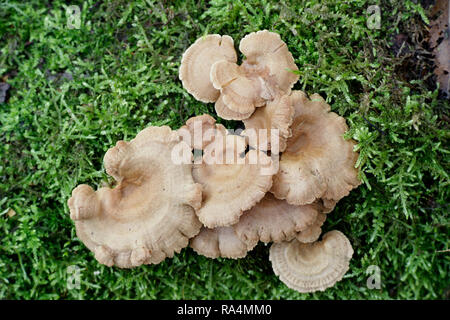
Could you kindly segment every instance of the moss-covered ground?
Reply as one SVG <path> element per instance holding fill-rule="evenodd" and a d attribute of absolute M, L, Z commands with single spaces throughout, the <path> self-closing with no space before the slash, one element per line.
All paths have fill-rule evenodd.
<path fill-rule="evenodd" d="M 386 1 L 353 0 L 263 1 L 248 0 L 224 1 L 118 1 L 70 1 L 81 9 L 80 29 L 66 14 L 66 1 L 26 1 L 3 0 L 0 4 L 0 78 L 11 85 L 5 102 L 0 105 L 0 299 L 280 299 L 444 299 L 449 297 L 449 142 L 449 102 L 440 98 L 428 69 L 416 70 L 421 61 L 415 51 L 415 38 L 411 37 L 408 54 L 394 48 L 392 39 L 399 33 L 419 36 L 428 22 L 426 9 L 410 0 Z M 158 265 L 149 265 L 127 270 L 102 266 L 76 237 L 74 226 L 68 215 L 67 200 L 76 184 L 85 183 L 97 187 L 112 181 L 102 166 L 103 154 L 119 140 L 128 140 L 148 125 L 166 125 L 177 128 L 190 116 L 206 113 L 214 114 L 214 105 L 199 103 L 184 90 L 178 78 L 178 69 L 182 54 L 198 37 L 210 33 L 228 34 L 234 38 L 237 47 L 244 34 L 261 29 L 277 31 L 288 45 L 300 70 L 300 79 L 294 88 L 323 95 L 331 105 L 333 111 L 346 118 L 350 129 L 347 135 L 358 142 L 362 185 L 339 203 L 324 225 L 324 230 L 339 229 L 348 236 L 355 250 L 349 271 L 335 287 L 319 293 L 300 294 L 287 288 L 272 272 L 267 247 L 261 244 L 243 260 L 209 260 L 188 249 Z M 367 288 L 367 267 L 377 265 L 381 272 L 381 289 Z M 380 28 L 369 28 L 367 22 L 374 23 L 368 6 L 378 4 L 381 13 Z M 70 265 L 79 269 L 80 288 L 68 289 Z M 226 122 L 227 127 L 239 126 L 237 122 Z"/>

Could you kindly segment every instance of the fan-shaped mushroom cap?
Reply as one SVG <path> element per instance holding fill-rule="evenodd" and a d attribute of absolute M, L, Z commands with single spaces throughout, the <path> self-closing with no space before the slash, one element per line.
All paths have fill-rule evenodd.
<path fill-rule="evenodd" d="M 221 95 L 217 100 L 215 104 L 215 110 L 218 116 L 226 120 L 241 120 L 246 119 L 251 116 L 254 110 L 251 111 L 247 113 L 242 113 L 236 112 L 230 109 L 225 105 L 223 100 L 223 96 Z"/>
<path fill-rule="evenodd" d="M 184 88 L 198 100 L 204 102 L 215 102 L 219 96 L 220 92 L 214 88 L 210 80 L 210 70 L 212 65 L 216 62 L 222 60 L 233 62 L 237 62 L 237 55 L 234 46 L 233 39 L 227 35 L 221 36 L 216 33 L 211 35 L 207 35 L 198 39 L 187 49 L 183 55 L 179 72 L 179 77 L 183 84 Z"/>
<path fill-rule="evenodd" d="M 241 240 L 237 237 L 233 228 L 231 227 L 218 227 L 213 229 L 209 229 L 204 227 L 197 236 L 191 239 L 190 246 L 199 254 L 214 259 L 220 257 L 237 259 L 238 258 L 242 258 L 246 256 L 248 251 L 252 250 L 255 245 L 251 246 Z"/>
<path fill-rule="evenodd" d="M 305 244 L 295 240 L 289 242 L 275 243 L 271 246 L 269 258 L 272 263 L 273 270 L 283 283 L 292 289 L 302 293 L 319 291 L 323 291 L 328 288 L 333 286 L 336 282 L 340 281 L 349 268 L 349 262 L 353 254 L 353 250 L 349 241 L 345 235 L 339 231 L 334 230 L 325 234 L 322 241 L 309 244 Z"/>
<path fill-rule="evenodd" d="M 171 160 L 171 150 L 177 143 L 181 143 L 178 134 L 166 126 L 162 127 L 150 127 L 143 130 L 130 142 L 120 141 L 104 155 L 104 163 L 107 173 L 115 178 L 119 184 L 114 188 L 101 188 L 96 191 L 86 185 L 81 185 L 74 189 L 68 203 L 71 217 L 74 221 L 78 238 L 92 251 L 99 262 L 106 265 L 127 268 L 143 264 L 158 263 L 177 252 L 188 245 L 188 239 L 194 236 L 200 231 L 201 225 L 194 212 L 201 206 L 201 186 L 193 181 L 191 164 L 176 165 Z"/>
<path fill-rule="evenodd" d="M 349 194 L 350 190 L 358 186 L 360 182 L 357 177 L 359 171 L 354 167 L 358 156 L 353 150 L 355 142 L 351 140 L 345 140 L 342 135 L 348 130 L 345 119 L 330 111 L 330 106 L 317 94 L 312 95 L 310 101 L 302 91 L 294 91 L 291 96 L 295 112 L 293 124 L 291 125 L 292 135 L 287 141 L 287 148 L 281 156 L 279 163 L 280 171 L 275 175 L 271 192 L 279 199 L 286 199 L 288 203 L 299 205 L 311 203 L 320 198 L 336 201 Z"/>
<path fill-rule="evenodd" d="M 247 76 L 237 64 L 222 60 L 217 62 L 212 66 L 210 76 L 211 81 L 216 89 L 220 90 L 221 94 L 222 102 L 227 108 L 236 113 L 243 114 L 253 113 L 256 107 L 265 105 L 263 81 L 258 80 L 263 78 L 252 76 Z M 220 113 L 218 115 L 222 117 Z"/>
<path fill-rule="evenodd" d="M 244 213 L 237 224 L 233 225 L 237 235 L 241 240 L 250 245 L 256 245 L 259 240 L 266 243 L 271 242 L 279 242 L 291 240 L 295 237 L 296 233 L 305 230 L 315 222 L 318 214 L 318 206 L 314 205 L 296 206 L 290 205 L 284 200 L 277 200 L 271 193 L 267 193 L 263 199 L 252 208 Z"/>
<path fill-rule="evenodd" d="M 279 89 L 285 93 L 289 93 L 290 88 L 298 81 L 299 76 L 292 72 L 292 70 L 298 70 L 293 57 L 285 43 L 281 39 L 279 34 L 265 30 L 249 33 L 240 41 L 239 49 L 246 57 L 244 64 L 256 65 L 260 68 L 268 68 L 268 77 L 274 77 L 276 83 Z"/>
<path fill-rule="evenodd" d="M 248 210 L 261 200 L 272 184 L 272 176 L 263 170 L 271 166 L 271 159 L 261 151 L 251 150 L 244 157 L 240 156 L 245 150 L 246 144 L 244 138 L 236 135 L 228 135 L 223 139 L 216 139 L 206 147 L 203 157 L 203 162 L 199 164 L 194 164 L 193 174 L 194 180 L 203 185 L 203 203 L 201 208 L 196 212 L 200 220 L 206 227 L 211 228 L 222 226 L 228 226 L 237 223 L 244 210 Z"/>
<path fill-rule="evenodd" d="M 316 241 L 318 240 L 322 232 L 321 226 L 322 226 L 326 219 L 326 214 L 322 213 L 319 213 L 316 217 L 315 221 L 305 229 L 299 232 L 295 236 L 297 240 L 303 243 L 311 243 Z"/>
<path fill-rule="evenodd" d="M 321 198 L 319 201 L 320 206 L 321 204 L 321 209 L 322 213 L 329 213 L 334 210 L 335 207 L 338 201 L 333 200 L 324 198 Z"/>
<path fill-rule="evenodd" d="M 286 148 L 286 139 L 291 136 L 291 131 L 289 127 L 292 123 L 294 115 L 294 109 L 289 96 L 285 95 L 283 96 L 279 96 L 273 100 L 267 102 L 266 106 L 259 108 L 247 119 L 243 120 L 246 129 L 243 131 L 242 135 L 249 137 L 249 145 L 254 148 L 265 151 L 271 150 L 272 141 L 271 140 L 271 132 L 274 128 L 278 130 L 278 136 L 279 152 L 283 152 Z M 264 133 L 261 129 L 265 129 Z"/>
<path fill-rule="evenodd" d="M 220 124 L 216 124 L 216 120 L 211 116 L 207 114 L 203 114 L 203 115 L 192 117 L 187 120 L 185 125 L 181 127 L 178 131 L 183 140 L 194 149 L 202 150 L 210 143 L 213 141 L 215 136 L 219 134 L 225 135 L 227 132 L 226 128 Z"/>

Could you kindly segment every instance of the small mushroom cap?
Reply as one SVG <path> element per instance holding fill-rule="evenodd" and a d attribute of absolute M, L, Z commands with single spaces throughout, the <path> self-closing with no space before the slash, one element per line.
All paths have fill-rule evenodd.
<path fill-rule="evenodd" d="M 245 114 L 254 112 L 255 108 L 265 105 L 265 100 L 263 97 L 263 91 L 262 82 L 256 77 L 247 77 L 246 75 L 237 64 L 222 60 L 215 63 L 211 69 L 210 77 L 214 87 L 220 90 L 223 102 L 227 108 L 234 112 L 241 114 Z"/>
<path fill-rule="evenodd" d="M 286 139 L 290 137 L 291 135 L 290 125 L 292 124 L 294 115 L 294 109 L 292 105 L 290 97 L 287 95 L 279 96 L 273 100 L 267 102 L 266 106 L 259 108 L 247 119 L 243 120 L 246 129 L 243 131 L 242 135 L 249 137 L 249 145 L 254 148 L 265 151 L 270 150 L 273 143 L 277 143 L 271 141 L 271 134 L 273 129 L 277 129 L 279 138 L 277 142 L 279 152 L 283 152 L 286 148 Z M 265 129 L 266 134 L 260 129 Z"/>
<path fill-rule="evenodd" d="M 198 100 L 204 102 L 215 102 L 219 96 L 220 92 L 214 88 L 210 80 L 210 76 L 211 66 L 216 62 L 222 60 L 233 62 L 237 62 L 237 55 L 234 46 L 233 39 L 227 35 L 221 36 L 216 33 L 211 35 L 207 35 L 198 39 L 187 49 L 183 55 L 179 72 L 179 77 L 183 84 L 183 87 Z"/>
<path fill-rule="evenodd" d="M 320 210 L 324 213 L 329 213 L 334 210 L 335 207 L 338 201 L 333 200 L 324 198 L 321 198 L 319 202 L 322 209 Z"/>
<path fill-rule="evenodd" d="M 288 94 L 290 89 L 300 77 L 291 71 L 298 70 L 293 57 L 286 44 L 281 39 L 279 34 L 265 30 L 249 33 L 240 41 L 239 49 L 246 57 L 246 63 L 268 68 L 269 72 L 269 76 L 274 76 L 279 89 Z"/>
<path fill-rule="evenodd" d="M 305 229 L 297 233 L 295 237 L 299 242 L 306 243 L 310 243 L 314 242 L 318 240 L 322 232 L 321 226 L 322 226 L 326 219 L 326 214 L 322 213 L 319 213 L 316 217 L 315 221 Z"/>
<path fill-rule="evenodd" d="M 191 239 L 190 246 L 199 254 L 214 259 L 219 257 L 236 259 L 245 257 L 248 251 L 251 251 L 254 247 L 242 241 L 237 237 L 233 228 L 231 227 L 219 227 L 212 229 L 210 229 L 203 227 L 198 235 Z"/>
<path fill-rule="evenodd" d="M 273 270 L 283 283 L 292 289 L 302 293 L 321 291 L 333 286 L 336 282 L 340 281 L 349 268 L 349 262 L 353 254 L 353 250 L 349 241 L 345 235 L 339 231 L 335 230 L 325 234 L 322 241 L 305 244 L 293 239 L 291 242 L 275 243 L 271 246 L 269 258 L 272 263 Z"/>
<path fill-rule="evenodd" d="M 229 61 L 221 60 L 214 63 L 211 68 L 210 75 L 210 80 L 213 85 L 213 87 L 219 90 L 238 78 L 243 77 L 244 75 L 237 64 Z"/>
<path fill-rule="evenodd" d="M 312 95 L 310 101 L 302 91 L 295 91 L 290 95 L 295 111 L 293 124 L 291 125 L 292 135 L 287 141 L 287 148 L 280 158 L 279 166 L 281 170 L 275 175 L 271 192 L 279 199 L 286 199 L 288 203 L 298 205 L 311 203 L 320 198 L 336 201 L 349 194 L 350 191 L 361 183 L 357 177 L 359 171 L 354 167 L 359 154 L 353 151 L 355 142 L 351 140 L 344 140 L 343 135 L 348 129 L 345 119 L 330 111 L 330 106 L 317 94 Z"/>
<path fill-rule="evenodd" d="M 241 120 L 246 119 L 250 117 L 254 110 L 251 111 L 247 113 L 242 113 L 236 112 L 228 108 L 225 104 L 223 100 L 223 96 L 221 95 L 217 100 L 215 104 L 215 110 L 218 116 L 226 120 Z"/>
<path fill-rule="evenodd" d="M 227 132 L 226 128 L 220 124 L 216 124 L 216 120 L 211 116 L 207 114 L 203 114 L 203 115 L 192 117 L 187 120 L 185 125 L 181 127 L 178 131 L 183 141 L 184 141 L 194 149 L 203 150 L 207 145 L 213 141 L 215 136 L 219 134 L 225 135 Z"/>
<path fill-rule="evenodd" d="M 263 170 L 272 165 L 270 157 L 262 152 L 254 150 L 249 151 L 244 157 L 240 155 L 245 151 L 246 142 L 243 137 L 235 135 L 228 135 L 223 139 L 216 139 L 205 149 L 202 163 L 194 164 L 193 174 L 194 180 L 203 186 L 203 203 L 201 208 L 196 212 L 201 222 L 208 228 L 215 228 L 221 226 L 229 226 L 238 222 L 239 218 L 245 210 L 248 210 L 264 197 L 265 193 L 270 189 L 272 182 L 272 176 Z"/>
<path fill-rule="evenodd" d="M 117 180 L 118 184 L 115 188 L 101 188 L 96 191 L 86 185 L 81 185 L 74 189 L 68 203 L 71 217 L 74 221 L 78 238 L 92 251 L 99 262 L 110 266 L 115 265 L 122 268 L 127 268 L 150 263 L 158 263 L 177 252 L 188 245 L 188 240 L 200 231 L 201 225 L 194 211 L 201 206 L 201 186 L 193 181 L 191 164 L 176 165 L 171 160 L 171 150 L 176 144 L 181 143 L 178 134 L 166 126 L 145 128 L 130 142 L 120 141 L 104 155 L 104 164 L 107 172 Z"/>
<path fill-rule="evenodd" d="M 266 242 L 279 242 L 291 240 L 295 237 L 296 233 L 305 230 L 315 222 L 318 214 L 318 207 L 314 205 L 296 206 L 290 205 L 284 200 L 276 199 L 271 193 L 267 193 L 263 199 L 248 211 L 244 212 L 238 223 L 233 226 L 237 235 L 241 240 L 250 245 L 255 245 L 259 241 Z"/>

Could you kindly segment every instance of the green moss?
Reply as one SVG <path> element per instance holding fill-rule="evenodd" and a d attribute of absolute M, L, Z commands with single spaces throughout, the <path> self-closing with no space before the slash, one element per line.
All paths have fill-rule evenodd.
<path fill-rule="evenodd" d="M 448 101 L 438 100 L 437 90 L 431 91 L 421 79 L 405 82 L 395 71 L 399 60 L 387 49 L 392 35 L 426 19 L 423 9 L 409 0 L 396 2 L 378 1 L 381 9 L 381 29 L 368 29 L 366 9 L 375 1 L 312 0 L 303 2 L 255 1 L 175 1 L 171 5 L 150 1 L 80 1 L 81 29 L 68 29 L 64 1 L 6 1 L 0 3 L 0 73 L 12 86 L 9 100 L 0 106 L 0 299 L 150 298 L 311 299 L 381 299 L 431 299 L 448 297 L 449 252 L 448 227 L 449 198 Z M 356 139 L 363 184 L 340 202 L 325 224 L 324 230 L 339 229 L 349 236 L 355 250 L 350 269 L 341 283 L 323 293 L 299 294 L 289 289 L 275 277 L 268 260 L 268 247 L 260 245 L 243 260 L 209 260 L 188 249 L 161 264 L 126 270 L 101 266 L 76 236 L 66 203 L 72 189 L 82 182 L 97 188 L 104 181 L 111 181 L 102 168 L 102 155 L 119 139 L 129 139 L 147 125 L 168 125 L 175 129 L 190 116 L 206 112 L 214 114 L 213 105 L 199 103 L 183 89 L 177 76 L 182 53 L 197 38 L 206 33 L 230 34 L 237 45 L 245 34 L 260 29 L 275 30 L 286 41 L 299 67 L 300 80 L 295 88 L 322 94 L 337 113 L 345 117 L 350 127 L 347 136 Z M 380 290 L 366 288 L 367 268 L 371 265 L 380 266 L 382 285 Z M 80 289 L 67 289 L 67 266 L 78 265 L 81 275 Z M 12 218 L 7 213 L 11 208 L 17 213 Z"/>

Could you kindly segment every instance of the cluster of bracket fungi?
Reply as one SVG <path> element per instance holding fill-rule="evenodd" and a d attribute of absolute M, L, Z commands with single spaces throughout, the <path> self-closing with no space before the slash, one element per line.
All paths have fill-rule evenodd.
<path fill-rule="evenodd" d="M 360 184 L 355 164 L 358 156 L 354 149 L 354 141 L 344 139 L 343 134 L 348 130 L 345 119 L 330 111 L 330 107 L 319 94 L 308 97 L 303 91 L 291 90 L 299 78 L 294 71 L 298 70 L 291 53 L 278 34 L 265 30 L 248 34 L 240 42 L 239 49 L 246 59 L 239 65 L 232 37 L 206 34 L 185 50 L 178 75 L 185 89 L 201 102 L 214 102 L 217 115 L 222 119 L 242 120 L 246 128 L 239 134 L 233 134 L 209 115 L 200 115 L 189 119 L 183 127 L 173 130 L 167 126 L 145 128 L 130 142 L 120 141 L 105 154 L 104 161 L 105 171 L 118 182 L 114 188 L 101 188 L 95 191 L 88 185 L 80 185 L 74 189 L 68 203 L 78 238 L 93 252 L 100 263 L 121 268 L 130 268 L 145 264 L 157 264 L 189 245 L 199 254 L 211 258 L 242 258 L 260 242 L 272 243 L 270 257 L 275 274 L 289 287 L 300 292 L 322 291 L 340 281 L 348 268 L 353 252 L 352 246 L 344 234 L 336 230 L 326 233 L 319 242 L 321 227 L 337 202 Z"/>

